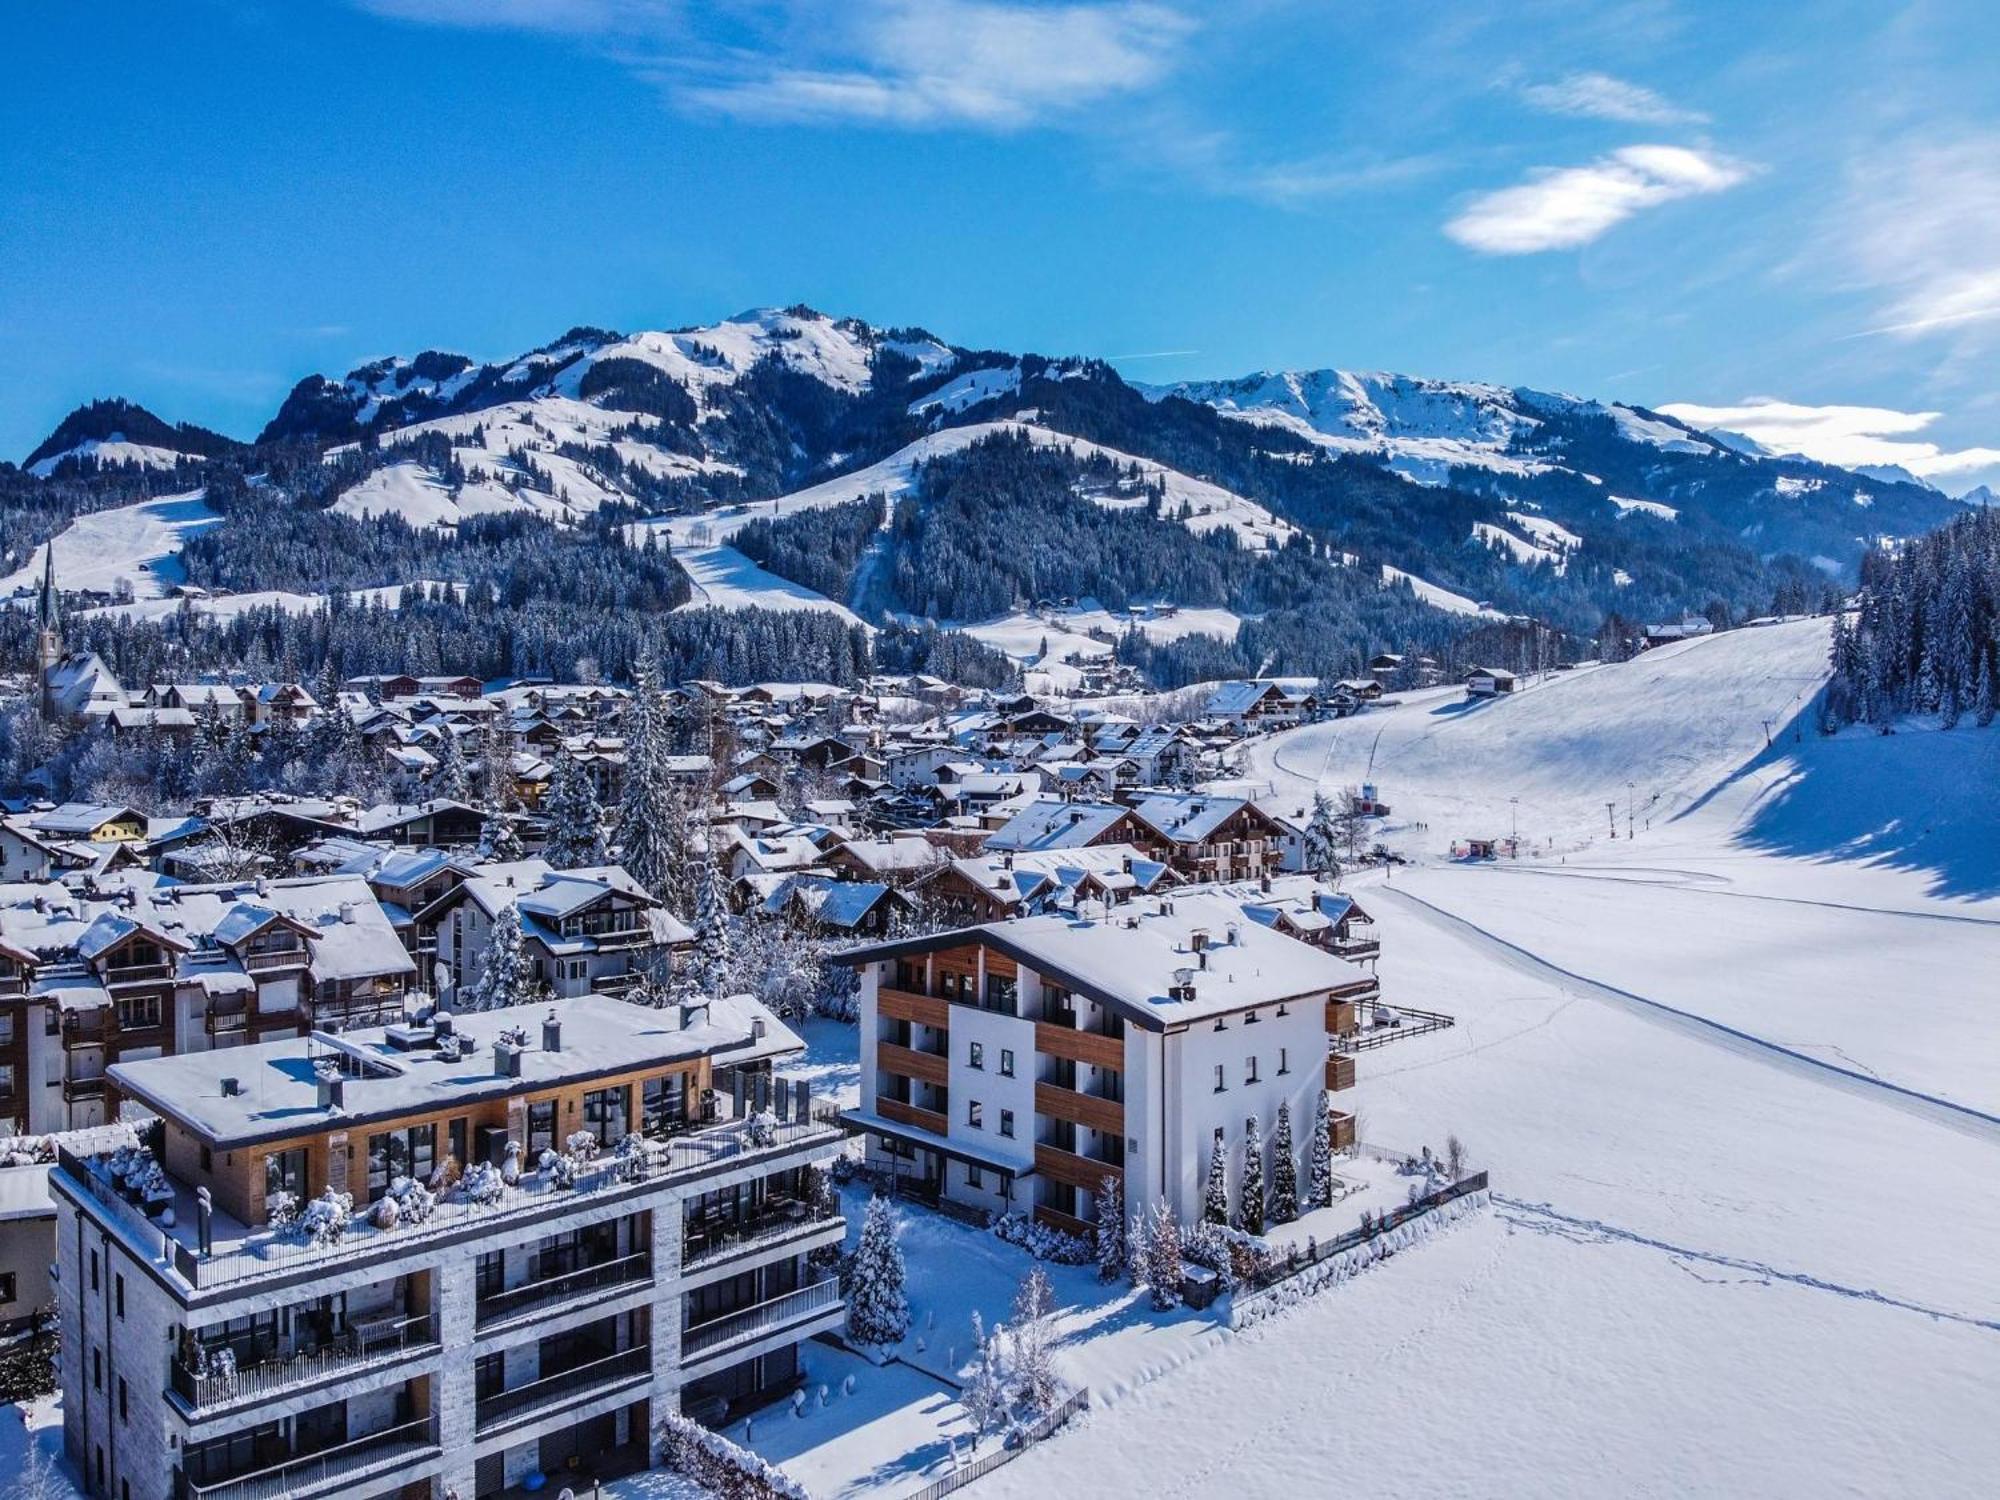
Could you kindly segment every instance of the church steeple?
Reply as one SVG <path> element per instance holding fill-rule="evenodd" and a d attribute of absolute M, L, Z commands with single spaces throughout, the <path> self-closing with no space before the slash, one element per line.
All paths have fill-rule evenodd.
<path fill-rule="evenodd" d="M 54 571 L 52 541 L 46 548 L 44 573 L 38 600 L 37 662 L 40 674 L 42 710 L 45 717 L 55 716 L 55 696 L 54 673 L 63 656 L 60 602 Z"/>

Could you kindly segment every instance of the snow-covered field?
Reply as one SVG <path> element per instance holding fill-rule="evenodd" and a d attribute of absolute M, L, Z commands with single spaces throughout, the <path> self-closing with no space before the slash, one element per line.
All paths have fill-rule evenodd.
<path fill-rule="evenodd" d="M 1450 613 L 1494 619 L 1505 619 L 1504 614 L 1469 598 L 1400 569 L 1384 564 L 1381 568 L 1382 582 L 1386 586 L 1405 581 L 1420 601 Z"/>
<path fill-rule="evenodd" d="M 863 623 L 851 610 L 821 594 L 769 572 L 730 546 L 710 546 L 676 550 L 675 559 L 689 576 L 695 595 L 684 608 L 807 610 L 832 613 L 854 624 Z"/>
<path fill-rule="evenodd" d="M 129 582 L 136 599 L 160 598 L 167 586 L 185 579 L 178 556 L 185 538 L 221 523 L 222 518 L 206 506 L 201 490 L 82 515 L 54 539 L 55 564 L 62 589 L 116 593 L 121 582 Z M 43 561 L 39 547 L 18 569 L 0 581 L 0 599 L 40 584 Z"/>
<path fill-rule="evenodd" d="M 183 608 L 209 618 L 228 621 L 254 609 L 270 607 L 294 614 L 310 614 L 326 606 L 328 595 L 271 590 L 193 598 L 160 598 L 119 605 L 104 606 L 81 612 L 90 617 L 116 617 L 156 621 L 173 615 Z M 393 610 L 400 608 L 405 585 L 390 585 L 348 591 L 347 602 L 357 607 L 376 607 Z M 435 589 L 449 587 L 463 597 L 464 585 L 421 580 L 415 587 Z"/>

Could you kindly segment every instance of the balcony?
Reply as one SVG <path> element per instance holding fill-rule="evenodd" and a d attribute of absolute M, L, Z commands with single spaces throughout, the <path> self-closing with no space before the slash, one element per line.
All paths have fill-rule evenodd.
<path fill-rule="evenodd" d="M 837 1204 L 829 1203 L 825 1211 L 815 1214 L 804 1201 L 787 1200 L 769 1203 L 763 1211 L 740 1218 L 691 1222 L 685 1233 L 683 1249 L 683 1272 L 729 1258 L 733 1253 L 779 1242 L 843 1223 Z"/>
<path fill-rule="evenodd" d="M 1355 1118 L 1353 1114 L 1339 1111 L 1329 1111 L 1329 1140 L 1332 1150 L 1350 1149 L 1356 1145 L 1356 1133 Z"/>
<path fill-rule="evenodd" d="M 1095 1193 L 1100 1190 L 1104 1178 L 1108 1176 L 1122 1181 L 1124 1165 L 1081 1155 L 1055 1145 L 1036 1144 L 1034 1157 L 1036 1173 L 1079 1190 Z"/>
<path fill-rule="evenodd" d="M 101 1075 L 85 1078 L 64 1078 L 62 1085 L 62 1094 L 66 1104 L 104 1098 L 106 1079 Z"/>
<path fill-rule="evenodd" d="M 902 988 L 880 987 L 877 993 L 877 1012 L 884 1018 L 921 1024 L 947 1030 L 949 1023 L 949 1003 L 945 1000 Z"/>
<path fill-rule="evenodd" d="M 1329 1055 L 1326 1061 L 1324 1083 L 1328 1092 L 1337 1092 L 1355 1087 L 1355 1059 L 1350 1055 L 1336 1053 Z"/>
<path fill-rule="evenodd" d="M 766 1336 L 813 1321 L 841 1308 L 838 1281 L 828 1279 L 685 1330 L 682 1336 L 682 1357 L 684 1365 L 708 1359 L 737 1346 L 753 1343 Z"/>
<path fill-rule="evenodd" d="M 168 980 L 171 976 L 170 966 L 160 962 L 107 966 L 103 971 L 104 982 L 108 985 L 117 985 Z"/>
<path fill-rule="evenodd" d="M 105 1044 L 115 1036 L 117 1027 L 115 1014 L 107 1008 L 101 1007 L 93 1010 L 65 1012 L 62 1019 L 62 1029 L 66 1046 Z"/>
<path fill-rule="evenodd" d="M 1380 956 L 1381 942 L 1377 939 L 1352 938 L 1354 939 L 1335 939 L 1331 945 L 1331 951 L 1343 958 L 1356 962 Z"/>
<path fill-rule="evenodd" d="M 475 1321 L 479 1327 L 523 1316 L 568 1302 L 590 1293 L 647 1282 L 652 1278 L 650 1253 L 643 1252 L 509 1288 L 478 1299 Z"/>
<path fill-rule="evenodd" d="M 609 995 L 622 995 L 639 987 L 644 981 L 645 976 L 641 972 L 629 970 L 621 973 L 608 973 L 591 976 L 590 987 L 593 993 Z"/>
<path fill-rule="evenodd" d="M 949 1123 L 946 1115 L 888 1097 L 878 1096 L 875 1110 L 885 1120 L 918 1128 L 941 1137 L 948 1135 Z"/>
<path fill-rule="evenodd" d="M 1054 1084 L 1038 1082 L 1035 1086 L 1035 1110 L 1037 1114 L 1063 1120 L 1094 1130 L 1122 1135 L 1124 1131 L 1124 1109 L 1122 1101 L 1103 1098 Z"/>
<path fill-rule="evenodd" d="M 202 1484 L 179 1474 L 176 1489 L 182 1500 L 304 1500 L 311 1495 L 347 1493 L 366 1474 L 397 1474 L 441 1455 L 428 1417 L 231 1478 Z"/>
<path fill-rule="evenodd" d="M 290 968 L 302 968 L 308 964 L 310 956 L 305 948 L 252 952 L 241 955 L 241 962 L 246 971 L 252 973 L 266 972 Z"/>
<path fill-rule="evenodd" d="M 1079 1063 L 1121 1070 L 1125 1065 L 1125 1050 L 1123 1036 L 1115 1037 L 1096 1032 L 1075 1030 L 1046 1021 L 1036 1021 L 1035 1026 L 1035 1046 L 1039 1052 Z"/>
<path fill-rule="evenodd" d="M 529 1414 L 544 1415 L 549 1409 L 596 1398 L 640 1377 L 650 1380 L 652 1365 L 651 1346 L 638 1345 L 535 1380 L 518 1387 L 481 1397 L 477 1402 L 476 1423 L 481 1433 L 507 1420 Z"/>
<path fill-rule="evenodd" d="M 1353 1034 L 1358 1028 L 1357 1006 L 1353 1000 L 1328 999 L 1325 1004 L 1325 1029 L 1331 1036 L 1345 1036 Z"/>
<path fill-rule="evenodd" d="M 431 1317 L 421 1316 L 375 1325 L 353 1325 L 335 1345 L 317 1351 L 240 1366 L 231 1375 L 199 1374 L 175 1360 L 170 1367 L 171 1389 L 193 1411 L 253 1401 L 370 1366 L 388 1364 L 407 1357 L 437 1352 L 440 1347 Z"/>
<path fill-rule="evenodd" d="M 949 1083 L 949 1067 L 947 1058 L 942 1055 L 884 1041 L 878 1043 L 877 1063 L 880 1070 L 942 1087 Z"/>

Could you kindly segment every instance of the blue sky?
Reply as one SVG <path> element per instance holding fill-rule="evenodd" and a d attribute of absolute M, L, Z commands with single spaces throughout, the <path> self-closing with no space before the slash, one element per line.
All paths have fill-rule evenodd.
<path fill-rule="evenodd" d="M 9 87 L 0 93 L 0 453 L 18 460 L 75 403 L 110 393 L 247 437 L 301 375 L 433 346 L 493 359 L 549 340 L 569 326 L 672 327 L 793 300 L 887 324 L 919 323 L 965 345 L 1116 356 L 1127 375 L 1153 380 L 1331 363 L 1526 384 L 1666 406 L 1840 461 L 1904 461 L 1953 491 L 2000 476 L 2000 10 L 1987 3 L 1808 3 L 1239 0 L 1229 7 L 1148 0 L 189 0 L 172 5 L 99 3 L 8 8 Z"/>

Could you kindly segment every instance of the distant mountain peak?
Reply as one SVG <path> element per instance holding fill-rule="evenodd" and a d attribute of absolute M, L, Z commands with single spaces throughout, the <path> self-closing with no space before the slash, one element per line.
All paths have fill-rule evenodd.
<path fill-rule="evenodd" d="M 182 458 L 209 458 L 239 446 L 233 439 L 191 424 L 170 425 L 144 407 L 121 397 L 93 401 L 71 411 L 22 463 L 26 470 L 46 478 L 67 458 L 91 459 L 101 463 L 136 463 L 149 467 L 171 467 Z"/>

